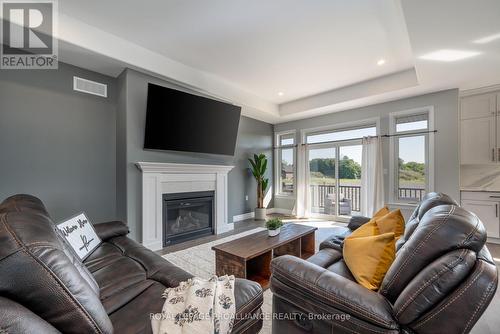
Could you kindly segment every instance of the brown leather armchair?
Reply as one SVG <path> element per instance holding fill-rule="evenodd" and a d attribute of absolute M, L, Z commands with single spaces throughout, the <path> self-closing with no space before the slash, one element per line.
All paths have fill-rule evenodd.
<path fill-rule="evenodd" d="M 306 261 L 292 256 L 281 256 L 272 261 L 271 288 L 273 292 L 273 310 L 276 314 L 273 323 L 273 333 L 456 333 L 468 333 L 484 311 L 495 294 L 498 281 L 497 269 L 486 246 L 486 232 L 482 223 L 475 215 L 461 208 L 448 196 L 431 192 L 421 202 L 407 223 L 404 236 L 398 240 L 396 258 L 385 277 L 379 292 L 368 290 L 357 283 L 342 258 L 342 239 L 353 231 L 348 228 L 340 229 L 337 235 L 321 244 L 321 250 Z"/>
<path fill-rule="evenodd" d="M 123 222 L 111 222 L 95 225 L 96 232 L 104 242 L 82 263 L 57 231 L 41 201 L 30 195 L 16 195 L 4 201 L 0 206 L 0 333 L 38 333 L 151 333 L 150 313 L 160 313 L 164 302 L 162 294 L 167 287 L 172 287 L 193 276 L 127 237 L 128 229 Z M 236 317 L 233 333 L 256 333 L 263 327 L 260 316 L 263 299 L 261 287 L 256 283 L 238 278 L 235 283 Z"/>

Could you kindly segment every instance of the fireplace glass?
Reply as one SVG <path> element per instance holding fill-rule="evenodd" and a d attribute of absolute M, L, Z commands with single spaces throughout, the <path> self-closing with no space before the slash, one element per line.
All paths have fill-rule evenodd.
<path fill-rule="evenodd" d="M 206 192 L 195 192 L 168 194 L 163 194 L 163 215 L 164 247 L 170 245 L 184 241 L 190 240 L 214 233 L 213 225 L 214 199 L 214 191 Z"/>

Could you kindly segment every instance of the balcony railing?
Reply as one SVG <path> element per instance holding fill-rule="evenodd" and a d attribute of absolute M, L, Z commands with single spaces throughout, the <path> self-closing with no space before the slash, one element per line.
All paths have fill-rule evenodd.
<path fill-rule="evenodd" d="M 400 187 L 399 189 L 398 187 L 398 194 L 399 198 L 416 200 L 421 201 L 426 192 L 425 189 L 421 188 L 404 187 Z"/>
<path fill-rule="evenodd" d="M 326 195 L 335 193 L 335 185 L 328 185 L 314 184 L 310 186 L 312 207 L 319 208 L 324 208 L 325 206 Z M 357 212 L 361 212 L 361 186 L 357 185 L 340 185 L 339 188 L 341 198 L 350 200 L 351 204 L 351 210 Z M 425 188 L 409 187 L 402 187 L 398 189 L 399 198 L 411 199 L 420 201 L 425 194 Z"/>
<path fill-rule="evenodd" d="M 325 204 L 324 202 L 327 194 L 335 194 L 335 185 L 317 185 L 310 185 L 311 189 L 311 201 L 313 207 L 324 208 Z M 345 186 L 341 185 L 339 188 L 341 198 L 345 198 L 351 200 L 351 210 L 360 212 L 361 193 L 360 195 L 361 186 Z"/>

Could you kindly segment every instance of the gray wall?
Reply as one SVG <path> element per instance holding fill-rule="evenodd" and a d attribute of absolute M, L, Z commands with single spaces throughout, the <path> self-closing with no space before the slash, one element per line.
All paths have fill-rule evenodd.
<path fill-rule="evenodd" d="M 459 144 L 458 89 L 453 89 L 425 95 L 359 108 L 291 122 L 275 125 L 276 132 L 294 129 L 297 131 L 297 142 L 300 140 L 300 130 L 357 121 L 372 118 L 380 117 L 380 130 L 381 134 L 389 133 L 389 113 L 428 106 L 434 106 L 435 129 L 439 130 L 435 137 L 435 190 L 443 192 L 448 194 L 458 201 L 459 197 Z M 275 198 L 274 206 L 278 208 L 292 209 L 296 201 L 292 199 Z M 385 139 L 383 147 L 384 168 L 389 169 L 389 140 Z M 389 198 L 389 174 L 385 178 L 386 202 Z"/>
<path fill-rule="evenodd" d="M 0 70 L 0 200 L 17 193 L 29 193 L 41 198 L 54 220 L 64 219 L 80 211 L 85 211 L 93 222 L 116 219 L 115 136 L 116 112 L 115 79 L 68 65 L 60 63 L 58 70 Z M 108 84 L 109 99 L 72 91 L 73 75 Z"/>
<path fill-rule="evenodd" d="M 228 156 L 194 153 L 152 151 L 143 149 L 147 96 L 147 86 L 149 82 L 189 92 L 195 94 L 199 94 L 177 85 L 128 69 L 118 78 L 118 90 L 119 94 L 117 124 L 117 157 L 119 164 L 117 173 L 118 189 L 126 189 L 126 196 L 121 195 L 122 190 L 118 190 L 118 216 L 126 219 L 130 227 L 132 237 L 138 240 L 142 239 L 141 182 L 141 173 L 134 164 L 139 161 L 236 165 L 230 173 L 228 182 L 229 200 L 229 216 L 232 224 L 232 216 L 240 214 L 250 212 L 255 205 L 255 187 L 252 177 L 247 168 L 246 158 L 255 153 L 266 153 L 269 157 L 269 172 L 271 177 L 272 169 L 272 125 L 245 117 L 241 117 L 235 156 Z M 245 195 L 249 195 L 249 202 L 245 201 Z M 126 163 L 121 164 L 124 158 Z"/>

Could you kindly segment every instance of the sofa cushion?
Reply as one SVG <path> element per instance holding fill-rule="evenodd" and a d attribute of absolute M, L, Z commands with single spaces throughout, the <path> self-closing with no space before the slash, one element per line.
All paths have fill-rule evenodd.
<path fill-rule="evenodd" d="M 175 286 L 193 276 L 170 263 L 157 254 L 145 248 L 136 242 L 124 236 L 119 236 L 109 239 L 100 245 L 84 262 L 87 267 L 95 278 L 100 288 L 100 298 L 107 312 L 111 313 L 128 303 L 146 290 L 155 282 L 161 283 L 165 288 Z"/>
<path fill-rule="evenodd" d="M 325 268 L 329 271 L 348 279 L 352 281 L 356 281 L 356 280 L 350 271 L 345 262 L 343 259 L 342 259 Z"/>
<path fill-rule="evenodd" d="M 348 279 L 352 281 L 356 281 L 355 280 L 342 258 L 342 254 L 340 251 L 330 248 L 324 248 L 312 256 L 307 259 L 306 261 L 314 264 L 326 269 L 331 272 L 335 273 Z"/>
<path fill-rule="evenodd" d="M 136 261 L 124 255 L 122 251 L 110 242 L 104 242 L 86 259 L 85 264 L 90 271 L 94 276 L 100 288 L 100 298 L 108 314 L 121 307 L 137 296 L 154 282 L 148 281 L 144 268 Z"/>
<path fill-rule="evenodd" d="M 110 318 L 113 324 L 115 333 L 128 333 L 132 334 L 139 333 L 152 333 L 150 314 L 155 313 L 161 313 L 165 299 L 161 297 L 166 287 L 160 283 L 154 281 L 152 284 L 128 302 L 122 307 L 110 314 Z"/>
<path fill-rule="evenodd" d="M 324 248 L 307 259 L 308 262 L 315 264 L 321 267 L 326 268 L 333 264 L 334 263 L 342 259 L 342 252 L 332 248 Z"/>

